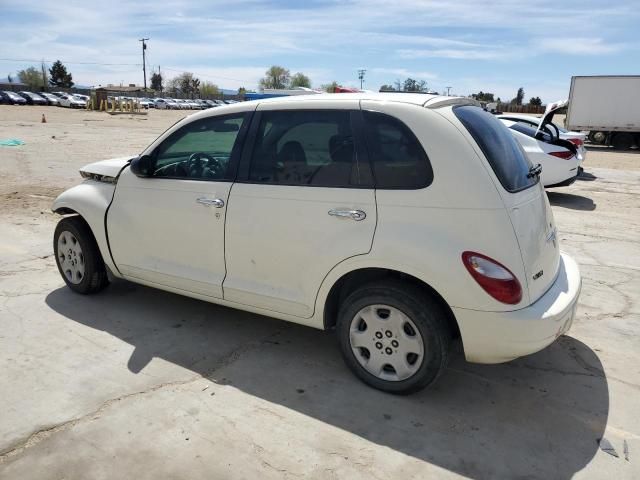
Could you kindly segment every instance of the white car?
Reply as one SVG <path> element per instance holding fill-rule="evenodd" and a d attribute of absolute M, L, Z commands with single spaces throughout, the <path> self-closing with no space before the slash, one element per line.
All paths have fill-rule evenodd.
<path fill-rule="evenodd" d="M 82 108 L 86 107 L 86 103 L 83 99 L 73 96 L 75 95 L 68 94 L 61 92 L 56 92 L 59 99 L 59 105 L 63 107 L 74 108 Z"/>
<path fill-rule="evenodd" d="M 70 289 L 83 295 L 105 289 L 111 276 L 211 302 L 321 329 L 335 330 L 344 359 L 356 375 L 370 386 L 394 393 L 410 393 L 431 384 L 446 367 L 452 340 L 460 336 L 467 361 L 483 363 L 500 363 L 541 350 L 571 328 L 581 287 L 581 276 L 576 262 L 560 251 L 553 215 L 536 171 L 505 125 L 468 99 L 417 94 L 361 93 L 286 97 L 237 104 L 205 110 L 179 121 L 137 156 L 91 163 L 80 170 L 86 181 L 62 193 L 53 203 L 53 211 L 64 216 L 55 229 L 53 245 L 59 272 Z"/>
<path fill-rule="evenodd" d="M 40 92 L 40 95 L 46 99 L 50 105 L 57 106 L 59 106 L 60 101 L 59 103 L 60 98 L 50 93 L 44 92 Z"/>
<path fill-rule="evenodd" d="M 585 161 L 587 152 L 584 144 L 587 136 L 586 133 L 570 131 L 552 122 L 548 121 L 544 124 L 549 126 L 554 132 L 560 139 L 569 141 L 575 145 L 577 149 L 577 156 L 580 163 L 581 164 Z M 522 122 L 530 125 L 537 129 L 539 126 L 542 118 L 529 115 L 521 114 L 506 113 L 504 114 L 497 115 L 498 118 L 515 122 Z"/>
<path fill-rule="evenodd" d="M 500 118 L 500 121 L 510 129 L 512 133 L 524 150 L 532 163 L 540 166 L 542 170 L 541 177 L 543 184 L 546 188 L 568 186 L 574 183 L 581 171 L 581 160 L 576 146 L 569 141 L 558 138 L 556 131 L 547 125 L 540 129 L 529 122 L 521 120 L 513 120 L 506 118 Z"/>

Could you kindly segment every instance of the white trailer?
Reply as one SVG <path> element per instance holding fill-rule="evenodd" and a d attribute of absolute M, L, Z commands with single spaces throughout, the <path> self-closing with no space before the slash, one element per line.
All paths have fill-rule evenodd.
<path fill-rule="evenodd" d="M 589 131 L 589 138 L 593 143 L 613 146 L 620 149 L 628 149 L 635 145 L 640 147 L 640 75 L 638 76 L 572 76 L 566 123 L 568 129 L 576 131 Z"/>

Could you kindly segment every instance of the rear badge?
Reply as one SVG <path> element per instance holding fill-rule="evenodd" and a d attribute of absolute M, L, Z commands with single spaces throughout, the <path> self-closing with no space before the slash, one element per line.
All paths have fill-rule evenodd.
<path fill-rule="evenodd" d="M 543 270 L 541 270 L 534 275 L 532 276 L 533 280 L 536 280 L 542 276 L 543 276 Z"/>

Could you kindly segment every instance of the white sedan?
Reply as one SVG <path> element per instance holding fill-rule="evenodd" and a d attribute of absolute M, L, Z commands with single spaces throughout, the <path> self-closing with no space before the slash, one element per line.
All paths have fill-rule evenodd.
<path fill-rule="evenodd" d="M 70 94 L 58 93 L 59 101 L 60 106 L 64 107 L 73 108 L 82 108 L 86 107 L 86 102 L 82 99 Z"/>
<path fill-rule="evenodd" d="M 557 131 L 557 135 L 561 139 L 566 140 L 572 143 L 577 147 L 578 153 L 577 155 L 580 162 L 584 162 L 587 152 L 584 143 L 588 134 L 582 132 L 570 131 L 554 123 L 548 121 L 546 124 L 552 129 Z M 530 115 L 506 113 L 496 116 L 502 120 L 507 120 L 515 122 L 521 122 L 529 124 L 537 129 L 540 124 L 541 118 Z"/>

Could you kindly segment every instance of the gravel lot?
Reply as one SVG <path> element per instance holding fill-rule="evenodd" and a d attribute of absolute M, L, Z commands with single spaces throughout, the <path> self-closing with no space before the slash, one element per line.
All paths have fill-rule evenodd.
<path fill-rule="evenodd" d="M 585 283 L 573 329 L 546 350 L 504 365 L 487 366 L 467 364 L 459 351 L 436 387 L 409 397 L 393 397 L 363 386 L 345 368 L 331 334 L 118 281 L 97 296 L 81 297 L 66 288 L 56 269 L 50 241 L 57 218 L 48 208 L 57 193 L 80 181 L 77 168 L 92 161 L 137 153 L 186 112 L 152 111 L 146 116 L 115 115 L 57 108 L 0 106 L 0 137 L 25 140 L 22 147 L 0 147 L 0 393 L 0 479 L 215 478 L 527 478 L 640 478 L 640 156 L 640 152 L 621 153 L 597 147 L 588 153 L 584 177 L 570 187 L 549 191 L 563 247 L 580 262 Z M 598 440 L 604 437 L 616 455 L 599 448 Z M 48 123 L 39 123 L 44 112 Z"/>

